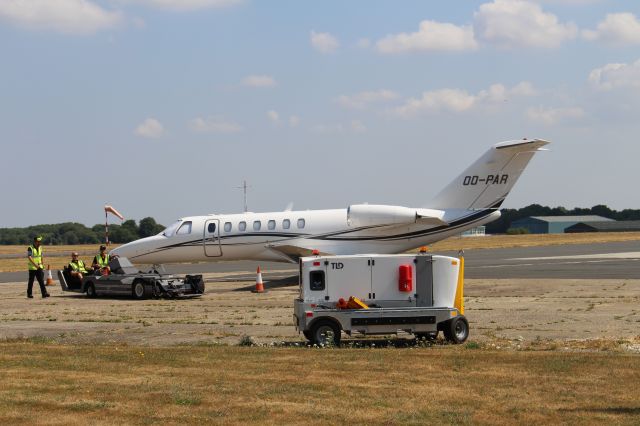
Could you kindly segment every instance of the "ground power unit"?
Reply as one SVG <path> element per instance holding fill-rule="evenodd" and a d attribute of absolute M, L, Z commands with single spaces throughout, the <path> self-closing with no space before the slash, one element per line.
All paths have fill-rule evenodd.
<path fill-rule="evenodd" d="M 363 255 L 302 257 L 299 262 L 299 296 L 294 302 L 294 322 L 297 330 L 302 332 L 314 344 L 340 343 L 342 331 L 349 335 L 356 333 L 367 335 L 396 333 L 400 330 L 434 340 L 441 330 L 446 339 L 455 343 L 462 343 L 467 339 L 469 332 L 468 322 L 464 316 L 463 292 L 464 280 L 464 258 L 422 254 L 412 255 Z"/>

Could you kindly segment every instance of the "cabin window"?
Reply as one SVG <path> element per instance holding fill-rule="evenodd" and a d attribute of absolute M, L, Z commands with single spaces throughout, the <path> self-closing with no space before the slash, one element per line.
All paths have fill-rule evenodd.
<path fill-rule="evenodd" d="M 186 235 L 191 233 L 192 223 L 191 221 L 185 221 L 180 227 L 176 233 L 176 235 Z"/>
<path fill-rule="evenodd" d="M 253 230 L 255 231 L 259 231 L 261 228 L 261 221 L 254 221 L 253 224 Z"/>
<path fill-rule="evenodd" d="M 246 222 L 244 221 L 240 221 L 238 227 L 239 231 L 244 232 L 246 229 Z"/>
<path fill-rule="evenodd" d="M 275 220 L 269 220 L 268 223 L 268 230 L 274 230 L 276 225 L 276 224 Z"/>
<path fill-rule="evenodd" d="M 215 233 L 216 229 L 216 224 L 212 222 L 213 223 L 209 223 L 207 229 L 208 233 Z"/>
<path fill-rule="evenodd" d="M 315 291 L 321 291 L 325 289 L 325 276 L 324 271 L 320 270 L 310 271 L 310 290 Z"/>
<path fill-rule="evenodd" d="M 227 222 L 224 224 L 224 228 L 225 232 L 230 232 L 232 229 L 232 224 L 231 222 Z"/>
<path fill-rule="evenodd" d="M 305 219 L 301 218 L 297 220 L 297 228 L 302 229 L 305 227 Z"/>
<path fill-rule="evenodd" d="M 290 227 L 290 220 L 288 219 L 284 219 L 282 225 L 283 229 L 289 229 Z"/>

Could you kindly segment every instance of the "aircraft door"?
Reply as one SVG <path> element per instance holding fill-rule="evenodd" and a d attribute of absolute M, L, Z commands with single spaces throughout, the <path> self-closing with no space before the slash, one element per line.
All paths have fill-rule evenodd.
<path fill-rule="evenodd" d="M 219 236 L 220 234 L 220 221 L 217 219 L 211 219 L 206 221 L 204 226 L 203 243 L 204 250 L 205 256 L 210 257 L 218 257 L 222 256 L 221 244 Z"/>

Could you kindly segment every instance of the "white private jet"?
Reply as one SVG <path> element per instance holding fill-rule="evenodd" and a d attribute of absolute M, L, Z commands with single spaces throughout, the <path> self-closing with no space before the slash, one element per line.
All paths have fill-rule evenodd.
<path fill-rule="evenodd" d="M 158 235 L 137 240 L 112 250 L 110 254 L 128 257 L 133 263 L 146 264 L 231 260 L 285 261 L 296 262 L 299 257 L 310 255 L 316 249 L 322 254 L 338 255 L 371 253 L 388 254 L 399 253 L 458 234 L 468 229 L 493 221 L 500 217 L 499 208 L 534 154 L 549 142 L 538 139 L 497 143 L 430 201 L 429 208 L 414 208 L 387 205 L 355 204 L 343 209 L 274 212 L 270 213 L 215 214 L 181 218 Z"/>

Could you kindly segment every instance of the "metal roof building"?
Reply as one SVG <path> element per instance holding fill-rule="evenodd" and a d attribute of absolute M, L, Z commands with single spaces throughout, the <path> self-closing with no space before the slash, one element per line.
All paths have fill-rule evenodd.
<path fill-rule="evenodd" d="M 566 228 L 581 222 L 616 222 L 612 219 L 609 219 L 601 216 L 593 215 L 582 215 L 580 216 L 533 216 L 517 220 L 511 223 L 511 228 L 522 228 L 526 229 L 532 234 L 547 234 L 564 233 Z"/>
<path fill-rule="evenodd" d="M 636 220 L 632 221 L 612 221 L 580 222 L 566 228 L 564 232 L 569 233 L 594 232 L 625 232 L 640 231 L 640 220 Z"/>

